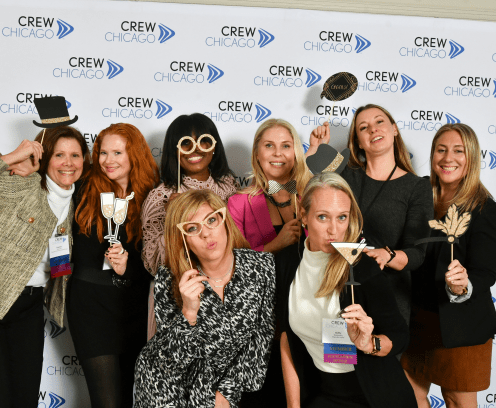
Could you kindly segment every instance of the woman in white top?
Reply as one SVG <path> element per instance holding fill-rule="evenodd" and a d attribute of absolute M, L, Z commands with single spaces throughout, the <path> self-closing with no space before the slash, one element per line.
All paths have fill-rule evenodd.
<path fill-rule="evenodd" d="M 360 211 L 348 184 L 337 174 L 325 172 L 313 177 L 307 185 L 303 194 L 301 205 L 302 219 L 308 230 L 308 236 L 299 267 L 297 255 L 280 253 L 281 259 L 277 266 L 277 278 L 280 285 L 278 304 L 282 326 L 281 347 L 282 363 L 288 407 L 327 407 L 331 406 L 348 407 L 416 407 L 415 397 L 395 355 L 405 349 L 408 339 L 408 329 L 400 314 L 387 278 L 374 260 L 366 256 L 359 257 L 353 268 L 356 281 L 360 282 L 360 286 L 354 286 L 354 305 L 352 299 L 350 287 L 345 285 L 348 280 L 350 267 L 347 262 L 330 243 L 341 242 L 355 242 L 358 238 L 363 224 Z M 324 363 L 324 347 L 322 343 L 322 319 L 337 319 L 341 316 L 346 320 L 348 336 L 357 348 L 357 364 Z"/>

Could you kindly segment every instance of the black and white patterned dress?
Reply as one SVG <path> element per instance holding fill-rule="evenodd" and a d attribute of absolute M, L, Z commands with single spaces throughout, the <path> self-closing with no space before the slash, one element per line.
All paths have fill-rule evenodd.
<path fill-rule="evenodd" d="M 218 390 L 228 401 L 231 407 L 237 407 L 243 391 L 256 391 L 264 383 L 275 327 L 275 266 L 272 254 L 245 249 L 234 249 L 235 267 L 233 275 L 224 290 L 224 304 L 206 281 L 196 326 L 189 324 L 176 303 L 171 290 L 172 279 L 169 270 L 163 266 L 158 269 L 155 288 L 155 312 L 157 319 L 157 333 L 143 349 L 138 359 L 135 372 L 136 398 L 135 408 L 165 407 L 196 408 L 215 406 L 215 394 Z"/>

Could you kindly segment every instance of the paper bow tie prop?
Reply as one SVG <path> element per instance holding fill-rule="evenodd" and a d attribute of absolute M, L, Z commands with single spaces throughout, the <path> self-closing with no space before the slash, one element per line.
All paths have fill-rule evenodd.
<path fill-rule="evenodd" d="M 448 242 L 451 246 L 451 261 L 453 261 L 453 244 L 459 242 L 458 238 L 466 232 L 469 226 L 471 219 L 471 212 L 466 212 L 460 215 L 459 216 L 459 211 L 456 205 L 452 204 L 448 209 L 444 222 L 439 220 L 429 220 L 429 226 L 433 229 L 440 230 L 446 234 L 446 237 L 436 237 L 420 239 L 415 242 L 415 245 L 431 242 Z"/>
<path fill-rule="evenodd" d="M 348 263 L 350 268 L 349 278 L 345 285 L 351 286 L 352 296 L 352 304 L 354 304 L 354 285 L 360 285 L 360 283 L 354 280 L 353 264 L 366 246 L 365 240 L 363 240 L 359 243 L 346 243 L 348 242 L 330 243 L 338 252 Z"/>
<path fill-rule="evenodd" d="M 283 185 L 278 182 L 274 180 L 269 180 L 268 182 L 269 186 L 267 194 L 272 195 L 284 189 L 285 190 L 291 194 L 297 194 L 296 184 L 296 180 L 291 180 L 285 184 Z"/>
<path fill-rule="evenodd" d="M 343 171 L 347 164 L 350 156 L 350 150 L 347 148 L 340 153 L 330 145 L 324 144 L 320 144 L 315 154 L 307 157 L 306 162 L 308 167 L 313 174 L 316 174 L 327 171 L 339 174 Z"/>

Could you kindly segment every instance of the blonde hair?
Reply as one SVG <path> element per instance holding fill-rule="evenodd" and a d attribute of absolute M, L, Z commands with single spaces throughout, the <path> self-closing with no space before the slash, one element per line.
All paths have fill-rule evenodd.
<path fill-rule="evenodd" d="M 179 282 L 184 272 L 191 269 L 186 255 L 181 232 L 176 225 L 182 222 L 188 221 L 198 210 L 203 204 L 207 204 L 215 211 L 226 206 L 223 200 L 210 190 L 190 190 L 181 194 L 168 205 L 164 226 L 165 254 L 165 266 L 169 268 L 173 278 L 172 287 L 173 294 L 179 307 L 182 307 L 182 299 L 179 290 Z M 233 248 L 250 248 L 248 243 L 236 226 L 228 211 L 226 211 L 225 227 L 227 234 L 227 240 L 226 253 L 232 252 Z M 191 250 L 190 255 L 194 266 L 199 261 Z"/>
<path fill-rule="evenodd" d="M 348 147 L 351 152 L 348 165 L 352 167 L 357 167 L 366 168 L 366 155 L 364 150 L 359 147 L 359 144 L 356 129 L 356 124 L 357 116 L 362 112 L 369 109 L 376 108 L 382 111 L 389 119 L 392 125 L 396 124 L 391 114 L 384 108 L 378 105 L 373 104 L 369 104 L 359 107 L 355 112 L 351 123 L 348 141 Z M 409 154 L 400 133 L 399 129 L 397 129 L 397 134 L 394 138 L 394 155 L 395 161 L 399 168 L 411 173 L 416 174 L 411 163 Z"/>
<path fill-rule="evenodd" d="M 251 161 L 252 171 L 249 177 L 253 179 L 252 184 L 238 193 L 244 194 L 248 194 L 252 197 L 259 194 L 259 190 L 267 191 L 268 187 L 268 181 L 257 159 L 259 143 L 265 131 L 271 128 L 279 126 L 288 130 L 294 142 L 295 162 L 289 178 L 296 180 L 298 194 L 301 194 L 306 184 L 311 177 L 311 175 L 306 164 L 303 148 L 299 137 L 294 127 L 288 122 L 282 119 L 270 119 L 265 121 L 260 125 L 255 134 L 252 150 Z"/>
<path fill-rule="evenodd" d="M 363 223 L 362 215 L 351 189 L 347 182 L 339 175 L 333 172 L 324 172 L 314 176 L 308 183 L 304 190 L 301 205 L 307 215 L 309 213 L 312 203 L 312 198 L 315 192 L 321 189 L 334 189 L 342 191 L 350 198 L 351 204 L 348 228 L 345 234 L 344 242 L 356 242 L 360 235 Z M 349 275 L 349 263 L 337 252 L 330 255 L 321 284 L 314 297 L 325 297 L 331 295 L 335 290 L 340 293 L 348 279 Z"/>
<path fill-rule="evenodd" d="M 433 171 L 433 157 L 435 152 L 438 139 L 445 133 L 449 131 L 456 131 L 460 136 L 464 146 L 466 161 L 466 174 L 460 182 L 454 196 L 447 204 L 448 208 L 451 204 L 456 204 L 461 212 L 471 211 L 480 204 L 481 208 L 489 197 L 493 198 L 480 180 L 480 171 L 481 165 L 480 148 L 477 136 L 471 127 L 465 124 L 458 123 L 456 124 L 444 124 L 436 133 L 432 142 L 430 158 L 431 164 L 431 172 L 430 179 L 433 190 L 434 206 L 436 209 L 441 203 L 441 188 L 438 175 Z"/>

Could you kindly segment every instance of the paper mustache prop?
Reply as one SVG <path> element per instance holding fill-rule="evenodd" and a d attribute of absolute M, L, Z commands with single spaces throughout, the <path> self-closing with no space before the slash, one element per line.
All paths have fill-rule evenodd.
<path fill-rule="evenodd" d="M 458 238 L 466 232 L 469 226 L 471 219 L 471 213 L 469 212 L 463 213 L 460 217 L 459 211 L 456 205 L 452 204 L 448 209 L 444 222 L 437 220 L 429 220 L 429 226 L 433 229 L 440 230 L 446 234 L 446 237 L 436 237 L 420 239 L 415 242 L 415 245 L 431 242 L 448 242 L 451 246 L 451 261 L 453 261 L 453 244 L 459 242 Z"/>

